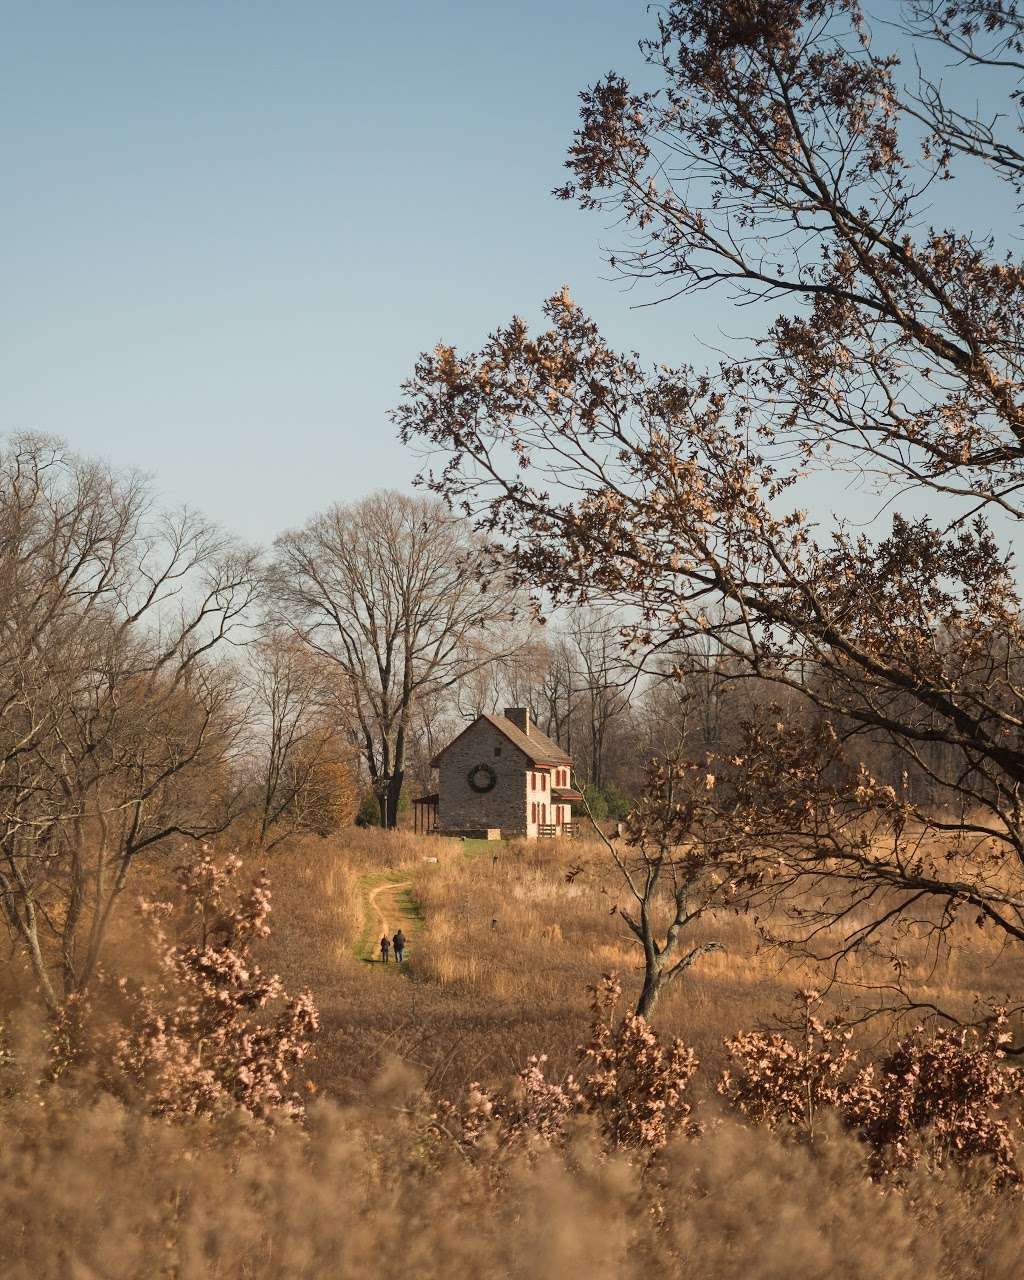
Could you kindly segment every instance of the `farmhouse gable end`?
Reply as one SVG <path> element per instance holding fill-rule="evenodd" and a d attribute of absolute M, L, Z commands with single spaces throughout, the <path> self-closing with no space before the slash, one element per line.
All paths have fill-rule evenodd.
<path fill-rule="evenodd" d="M 533 724 L 526 708 L 506 708 L 504 716 L 482 713 L 430 761 L 438 771 L 438 791 L 414 801 L 417 811 L 417 829 L 438 830 L 456 834 L 486 832 L 528 836 L 553 835 L 573 827 L 571 804 L 581 798 L 571 785 L 571 756 Z"/>

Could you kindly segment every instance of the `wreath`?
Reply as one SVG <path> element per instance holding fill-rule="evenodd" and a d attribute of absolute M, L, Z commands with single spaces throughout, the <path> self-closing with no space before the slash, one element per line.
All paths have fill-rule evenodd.
<path fill-rule="evenodd" d="M 467 775 L 467 782 L 471 789 L 478 793 L 485 793 L 493 789 L 496 784 L 497 778 L 495 771 L 489 764 L 479 763 L 472 768 Z"/>

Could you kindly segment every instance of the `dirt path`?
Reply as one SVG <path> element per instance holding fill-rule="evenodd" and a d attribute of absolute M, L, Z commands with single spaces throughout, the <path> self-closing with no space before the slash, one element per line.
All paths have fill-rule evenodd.
<path fill-rule="evenodd" d="M 388 914 L 395 923 L 395 929 L 402 923 L 403 911 L 395 899 L 397 894 L 403 890 L 411 888 L 411 881 L 393 883 L 387 881 L 370 891 L 368 901 L 377 917 L 378 937 L 383 935 L 392 936 L 392 929 Z M 380 905 L 382 896 L 385 900 L 385 906 Z"/>
<path fill-rule="evenodd" d="M 365 962 L 374 963 L 380 960 L 379 941 L 382 935 L 390 937 L 401 927 L 408 941 L 415 943 L 415 938 L 423 919 L 412 893 L 413 884 L 412 880 L 396 881 L 389 880 L 368 888 L 365 901 L 371 909 L 366 914 L 364 929 L 356 954 Z"/>

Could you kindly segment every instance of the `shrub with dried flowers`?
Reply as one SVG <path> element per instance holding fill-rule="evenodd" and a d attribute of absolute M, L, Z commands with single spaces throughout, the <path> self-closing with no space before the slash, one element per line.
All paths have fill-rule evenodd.
<path fill-rule="evenodd" d="M 746 1032 L 725 1041 L 732 1064 L 719 1081 L 716 1091 L 749 1121 L 775 1130 L 789 1126 L 804 1140 L 813 1141 L 816 1116 L 829 1110 L 869 1147 L 869 1169 L 875 1178 L 896 1179 L 923 1163 L 931 1167 L 989 1165 L 999 1186 L 1024 1184 L 1012 1131 L 1010 1105 L 1024 1093 L 1024 1082 L 1005 1065 L 1005 1046 L 1010 1040 L 1005 1013 L 998 1012 L 987 1030 L 942 1027 L 930 1033 L 920 1025 L 877 1064 L 855 1069 L 857 1056 L 849 1046 L 851 1029 L 839 1020 L 823 1021 L 813 1011 L 820 998 L 815 991 L 797 993 L 804 1035 L 800 1045 L 777 1033 Z"/>
<path fill-rule="evenodd" d="M 537 1142 L 558 1144 L 564 1139 L 567 1121 L 584 1110 L 579 1085 L 570 1074 L 562 1083 L 548 1081 L 544 1073 L 547 1055 L 533 1055 L 517 1075 L 511 1089 L 491 1092 L 476 1081 L 469 1086 L 464 1104 L 460 1107 L 443 1100 L 432 1120 L 434 1132 L 449 1134 L 463 1151 L 504 1148 Z"/>
<path fill-rule="evenodd" d="M 695 1130 L 687 1091 L 698 1065 L 695 1053 L 676 1038 L 666 1047 L 643 1017 L 629 1013 L 616 1025 L 615 1014 L 622 990 L 615 976 L 606 974 L 592 990 L 592 1028 L 590 1040 L 579 1048 L 580 1076 L 569 1075 L 560 1083 L 547 1080 L 544 1073 L 545 1056 L 531 1057 L 510 1090 L 491 1092 L 474 1082 L 462 1107 L 444 1102 L 433 1118 L 435 1132 L 447 1134 L 465 1151 L 504 1148 L 535 1142 L 560 1144 L 565 1140 L 571 1119 L 593 1116 L 608 1147 L 661 1150 L 675 1132 Z"/>
<path fill-rule="evenodd" d="M 695 1053 L 677 1037 L 665 1046 L 643 1016 L 627 1013 L 617 1025 L 614 1014 L 622 992 L 615 975 L 606 974 L 592 991 L 593 1028 L 590 1041 L 579 1051 L 585 1071 L 580 1084 L 587 1111 L 596 1116 L 610 1145 L 660 1150 L 674 1133 L 693 1127 L 687 1089 L 699 1065 Z"/>
<path fill-rule="evenodd" d="M 233 855 L 218 865 L 206 850 L 198 861 L 178 869 L 179 907 L 167 902 L 140 902 L 157 971 L 153 981 L 137 984 L 122 978 L 100 986 L 115 996 L 120 1009 L 112 1027 L 98 1028 L 85 1003 L 78 1001 L 61 1016 L 55 1037 L 54 1076 L 89 1059 L 98 1066 L 105 1083 L 119 1091 L 139 1089 L 148 1110 L 159 1116 L 211 1115 L 241 1109 L 262 1120 L 301 1115 L 301 1099 L 288 1089 L 293 1070 L 308 1056 L 319 1016 L 308 991 L 289 997 L 278 977 L 265 975 L 252 957 L 253 944 L 269 933 L 270 894 L 268 877 L 262 871 L 246 893 L 234 889 L 242 861 Z M 169 924 L 183 914 L 182 933 L 175 941 L 169 934 Z"/>
<path fill-rule="evenodd" d="M 867 1066 L 857 1076 L 843 1103 L 847 1123 L 858 1131 L 871 1149 L 871 1166 L 876 1175 L 897 1176 L 925 1162 L 934 1167 L 951 1165 L 962 1168 L 982 1162 L 989 1165 L 997 1185 L 1020 1185 L 1024 1180 L 1011 1130 L 1010 1106 L 1024 1091 L 1019 1072 L 1005 1067 L 1005 1046 L 1010 1041 L 1005 1014 L 1000 1010 L 987 1029 L 942 1027 L 927 1037 L 921 1027 L 905 1038 L 876 1067 Z"/>
<path fill-rule="evenodd" d="M 813 1142 L 816 1116 L 824 1108 L 841 1108 L 850 1089 L 850 1070 L 857 1057 L 849 1046 L 851 1028 L 836 1020 L 823 1021 L 814 1011 L 821 999 L 819 992 L 805 989 L 796 994 L 803 1041 L 797 1044 L 778 1033 L 747 1031 L 727 1039 L 725 1043 L 732 1066 L 724 1071 L 716 1090 L 736 1110 L 752 1122 L 774 1129 L 791 1125 L 803 1139 Z"/>

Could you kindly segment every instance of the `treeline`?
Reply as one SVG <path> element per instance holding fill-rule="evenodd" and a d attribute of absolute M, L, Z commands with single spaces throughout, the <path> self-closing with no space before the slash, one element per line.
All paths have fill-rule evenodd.
<path fill-rule="evenodd" d="M 769 668 L 759 673 L 737 637 L 726 643 L 713 634 L 689 639 L 641 660 L 632 658 L 622 615 L 607 607 L 585 606 L 529 628 L 518 641 L 510 636 L 509 651 L 481 666 L 436 697 L 415 707 L 409 750 L 409 790 L 430 790 L 430 759 L 470 718 L 514 705 L 528 707 L 534 722 L 573 756 L 576 776 L 596 818 L 623 818 L 642 791 L 651 759 L 699 759 L 734 755 L 743 748 L 745 727 L 761 712 L 774 710 L 787 724 L 813 731 L 828 720 L 848 743 L 848 757 L 863 765 L 878 782 L 901 789 L 909 802 L 937 809 L 963 807 L 975 789 L 979 801 L 991 792 L 981 774 L 973 779 L 960 751 L 940 732 L 929 734 L 927 722 L 920 725 L 921 739 L 909 753 L 904 744 L 895 744 L 882 723 L 873 726 L 828 709 L 833 675 L 812 661 L 790 662 L 783 681 Z M 969 655 L 975 670 L 954 677 L 961 688 L 975 681 L 979 700 L 992 693 L 992 673 L 1001 667 L 1020 683 L 1024 659 L 1011 634 L 992 633 L 981 671 L 975 643 Z M 936 640 L 953 667 L 961 666 L 956 634 L 936 628 Z M 889 715 L 907 717 L 913 709 L 912 694 L 893 691 L 886 702 Z M 847 671 L 843 683 L 856 684 L 857 671 Z M 871 693 L 865 680 L 861 697 Z"/>
<path fill-rule="evenodd" d="M 569 750 L 595 816 L 623 817 L 639 793 L 649 759 L 734 755 L 755 710 L 775 707 L 789 726 L 833 722 L 864 767 L 920 804 L 983 803 L 992 784 L 964 767 L 964 751 L 946 735 L 931 732 L 911 692 L 889 688 L 879 714 L 849 715 L 858 699 L 871 709 L 879 693 L 856 667 L 809 661 L 796 671 L 792 654 L 783 680 L 721 625 L 633 657 L 634 619 L 582 600 L 545 622 L 534 616 L 523 588 L 491 571 L 485 542 L 437 499 L 384 493 L 322 513 L 266 549 L 244 547 L 192 511 L 162 512 L 142 478 L 76 457 L 55 441 L 22 436 L 0 451 L 0 902 L 7 925 L 30 959 L 50 1006 L 89 983 L 112 910 L 139 855 L 180 839 L 200 841 L 229 830 L 248 843 L 269 849 L 297 832 L 327 834 L 357 817 L 396 826 L 404 800 L 431 785 L 430 759 L 470 718 L 511 705 L 526 706 L 541 729 Z M 1012 638 L 992 629 L 982 652 L 974 634 L 961 662 L 954 628 L 934 637 L 964 697 L 975 681 L 980 705 L 999 687 L 1013 690 L 1021 658 Z M 886 730 L 883 715 L 915 717 L 911 749 Z"/>
<path fill-rule="evenodd" d="M 0 912 L 16 946 L 22 949 L 51 1012 L 87 988 L 97 971 L 112 914 L 140 857 L 177 848 L 189 862 L 203 843 L 227 832 L 237 843 L 269 849 L 296 833 L 328 833 L 355 819 L 361 788 L 371 787 L 385 822 L 394 822 L 413 715 L 501 654 L 512 616 L 510 593 L 483 590 L 464 564 L 473 542 L 438 502 L 387 494 L 331 511 L 268 549 L 244 546 L 193 511 L 162 511 L 143 477 L 75 456 L 58 440 L 22 435 L 0 448 Z"/>

